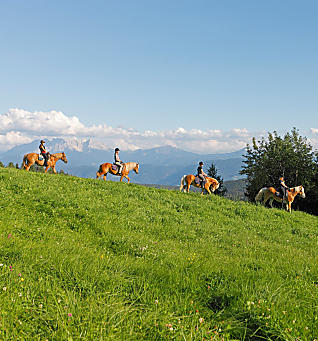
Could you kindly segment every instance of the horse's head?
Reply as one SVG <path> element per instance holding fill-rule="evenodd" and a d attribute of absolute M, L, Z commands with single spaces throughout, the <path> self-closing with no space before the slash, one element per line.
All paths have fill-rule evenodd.
<path fill-rule="evenodd" d="M 139 163 L 136 163 L 136 165 L 133 169 L 137 175 L 139 172 Z"/>
<path fill-rule="evenodd" d="M 301 186 L 299 186 L 299 195 L 303 198 L 305 198 L 306 197 L 304 188 L 301 184 Z"/>
<path fill-rule="evenodd" d="M 64 152 L 62 154 L 61 160 L 65 163 L 69 162 L 68 161 Z"/>
<path fill-rule="evenodd" d="M 213 193 L 214 192 L 218 189 L 220 184 L 219 183 L 216 179 L 212 178 L 210 178 L 210 187 Z"/>

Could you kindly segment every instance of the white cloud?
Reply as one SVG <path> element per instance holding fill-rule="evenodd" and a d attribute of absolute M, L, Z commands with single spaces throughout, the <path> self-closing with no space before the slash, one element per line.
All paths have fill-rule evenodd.
<path fill-rule="evenodd" d="M 70 138 L 74 137 L 83 138 L 89 138 L 93 140 L 95 147 L 101 148 L 118 146 L 122 149 L 131 150 L 148 148 L 169 145 L 190 151 L 201 153 L 213 153 L 234 151 L 245 147 L 247 143 L 250 143 L 253 136 L 259 137 L 261 133 L 254 133 L 250 132 L 246 129 L 241 129 L 235 128 L 228 131 L 223 131 L 211 128 L 207 130 L 195 129 L 186 130 L 183 126 L 176 129 L 164 131 L 155 131 L 149 130 L 142 132 L 130 128 L 128 129 L 121 127 L 115 128 L 105 124 L 86 126 L 75 116 L 70 117 L 59 111 L 41 112 L 42 111 L 31 112 L 20 109 L 10 109 L 7 113 L 0 115 L 0 150 L 7 150 L 17 145 L 27 143 L 35 139 L 39 139 L 43 137 L 55 137 Z"/>
<path fill-rule="evenodd" d="M 22 135 L 21 132 L 14 131 L 10 131 L 4 134 L 0 134 L 0 150 L 3 151 L 7 150 L 17 145 L 21 144 L 30 143 L 32 140 L 32 138 Z"/>

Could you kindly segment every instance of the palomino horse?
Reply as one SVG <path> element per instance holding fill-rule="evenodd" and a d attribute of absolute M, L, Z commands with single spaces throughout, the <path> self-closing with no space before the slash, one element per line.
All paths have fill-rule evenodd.
<path fill-rule="evenodd" d="M 121 176 L 120 181 L 121 182 L 122 181 L 124 177 L 128 180 L 128 184 L 130 182 L 130 178 L 128 176 L 129 173 L 132 169 L 137 175 L 139 172 L 139 163 L 135 162 L 127 162 L 129 163 L 124 163 L 121 174 L 118 174 L 118 165 L 116 169 L 113 169 L 114 164 L 110 163 L 104 163 L 100 165 L 99 169 L 96 173 L 96 175 L 97 179 L 101 177 L 105 180 L 106 180 L 107 173 L 110 173 L 114 175 Z"/>
<path fill-rule="evenodd" d="M 265 205 L 268 200 L 270 200 L 269 204 L 272 208 L 273 199 L 274 200 L 278 202 L 286 204 L 286 210 L 290 212 L 291 212 L 291 205 L 295 198 L 298 194 L 303 198 L 305 198 L 305 192 L 304 187 L 300 185 L 301 186 L 294 187 L 287 191 L 287 196 L 283 201 L 282 197 L 281 197 L 277 195 L 277 191 L 272 187 L 266 188 L 266 187 L 261 189 L 258 193 L 255 198 L 255 201 L 261 203 Z"/>
<path fill-rule="evenodd" d="M 179 190 L 184 192 L 188 192 L 189 194 L 190 185 L 201 188 L 201 184 L 200 182 L 196 183 L 195 180 L 195 176 L 191 174 L 187 175 L 184 175 L 181 179 L 181 184 Z M 219 188 L 219 183 L 216 179 L 209 177 L 205 177 L 206 181 L 205 185 L 202 189 L 201 195 L 203 195 L 204 191 L 205 188 L 209 194 L 211 194 L 210 187 L 212 187 L 212 192 L 213 192 Z"/>
<path fill-rule="evenodd" d="M 29 153 L 23 156 L 23 168 L 28 171 L 29 171 L 30 167 L 35 163 L 40 166 L 44 166 L 44 158 L 43 160 L 39 160 L 39 154 L 35 153 Z M 62 160 L 65 163 L 69 162 L 68 161 L 64 152 L 60 153 L 51 154 L 47 163 L 48 164 L 45 169 L 45 174 L 49 168 L 53 168 L 52 169 L 55 174 L 57 173 L 55 167 L 55 165 L 58 160 Z"/>

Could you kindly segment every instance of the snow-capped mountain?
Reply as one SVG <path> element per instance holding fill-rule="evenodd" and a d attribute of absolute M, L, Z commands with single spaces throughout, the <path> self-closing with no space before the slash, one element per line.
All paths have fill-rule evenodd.
<path fill-rule="evenodd" d="M 133 151 L 120 151 L 120 158 L 125 161 L 134 161 L 140 163 L 140 174 L 138 175 L 131 173 L 134 182 L 170 185 L 178 184 L 182 175 L 196 172 L 197 165 L 199 161 L 204 161 L 206 171 L 210 164 L 214 163 L 220 175 L 226 180 L 230 180 L 239 178 L 239 171 L 242 165 L 242 154 L 244 154 L 244 149 L 233 153 L 213 154 L 200 154 L 189 152 L 170 146 L 164 146 L 162 147 L 147 149 L 141 149 Z M 57 169 L 63 169 L 64 171 L 77 176 L 88 177 L 95 177 L 96 172 L 100 164 L 106 162 L 113 162 L 113 149 L 101 144 L 97 145 L 92 140 L 75 138 L 71 139 L 54 138 L 46 140 L 46 146 L 48 151 L 52 153 L 65 151 L 69 161 L 68 164 L 57 163 Z M 11 162 L 21 164 L 24 154 L 32 152 L 39 152 L 39 141 L 33 141 L 33 142 L 15 147 L 4 153 L 0 154 L 0 160 L 5 164 Z M 116 180 L 110 174 L 109 179 Z"/>

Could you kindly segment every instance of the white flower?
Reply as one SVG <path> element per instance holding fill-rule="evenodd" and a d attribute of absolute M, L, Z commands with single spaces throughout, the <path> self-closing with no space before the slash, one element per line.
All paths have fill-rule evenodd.
<path fill-rule="evenodd" d="M 0 266 L 1 267 L 5 265 L 1 263 Z"/>
<path fill-rule="evenodd" d="M 6 291 L 8 289 L 5 287 L 3 287 L 3 291 Z"/>

